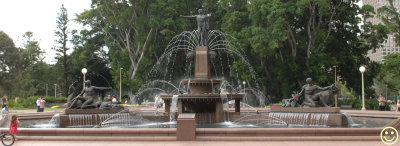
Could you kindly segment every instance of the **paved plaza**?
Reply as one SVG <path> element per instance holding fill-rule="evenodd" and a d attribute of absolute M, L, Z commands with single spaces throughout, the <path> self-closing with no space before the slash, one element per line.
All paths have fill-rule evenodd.
<path fill-rule="evenodd" d="M 287 142 L 273 141 L 258 142 L 246 141 L 232 142 L 228 141 L 208 142 L 200 141 L 191 141 L 183 142 L 173 141 L 175 142 L 167 141 L 146 142 L 142 141 L 118 141 L 120 142 L 114 141 L 18 141 L 12 146 L 72 146 L 131 146 L 279 146 L 338 146 L 384 146 L 386 145 L 379 141 L 291 141 Z"/>
<path fill-rule="evenodd" d="M 295 141 L 291 140 L 285 141 L 224 141 L 69 141 L 61 140 L 57 141 L 49 139 L 45 136 L 36 140 L 32 140 L 32 138 L 23 138 L 14 144 L 16 146 L 68 146 L 72 145 L 77 146 L 121 146 L 127 145 L 144 146 L 215 146 L 234 146 L 238 145 L 243 146 L 272 146 L 276 145 L 289 146 L 293 145 L 298 146 L 359 146 L 384 146 L 385 144 L 378 140 L 374 141 L 313 141 Z M 362 116 L 383 117 L 387 117 L 400 118 L 400 112 L 388 111 L 381 111 L 369 110 L 365 111 L 355 110 L 341 110 L 341 112 L 345 112 L 353 116 Z M 19 111 L 12 111 L 11 113 L 24 115 L 29 114 L 34 114 L 34 111 L 24 110 Z M 269 112 L 270 108 L 257 108 L 261 112 Z M 59 113 L 59 111 L 48 111 L 44 113 L 50 114 Z M 151 112 L 152 109 L 145 109 Z M 400 144 L 397 142 L 395 145 Z"/>

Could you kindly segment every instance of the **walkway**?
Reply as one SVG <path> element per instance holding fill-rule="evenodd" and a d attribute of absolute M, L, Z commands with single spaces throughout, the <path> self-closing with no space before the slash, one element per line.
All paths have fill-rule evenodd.
<path fill-rule="evenodd" d="M 386 146 L 382 142 L 378 141 L 353 141 L 349 142 L 345 141 L 297 141 L 281 142 L 277 141 L 255 142 L 247 141 L 241 142 L 217 141 L 219 142 L 189 141 L 184 142 L 172 141 L 174 142 L 168 141 L 147 142 L 141 141 L 18 141 L 12 146 L 72 146 L 70 145 L 77 146 L 126 146 L 130 145 L 139 146 L 279 146 L 322 146 L 320 145 L 327 146 Z"/>

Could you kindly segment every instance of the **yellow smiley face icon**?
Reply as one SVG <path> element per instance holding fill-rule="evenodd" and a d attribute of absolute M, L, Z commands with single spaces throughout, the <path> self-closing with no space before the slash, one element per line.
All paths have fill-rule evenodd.
<path fill-rule="evenodd" d="M 385 127 L 381 132 L 380 137 L 383 143 L 389 145 L 395 144 L 397 142 L 398 138 L 399 135 L 397 130 L 395 128 L 391 127 Z"/>

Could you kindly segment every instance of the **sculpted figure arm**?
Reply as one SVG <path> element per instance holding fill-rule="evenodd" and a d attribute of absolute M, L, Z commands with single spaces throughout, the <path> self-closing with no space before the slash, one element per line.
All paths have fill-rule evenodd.
<path fill-rule="evenodd" d="M 179 15 L 181 16 L 179 17 L 188 18 L 196 18 L 196 15 L 188 16 Z"/>
<path fill-rule="evenodd" d="M 94 89 L 99 90 L 109 90 L 113 88 L 111 87 L 94 87 Z"/>
<path fill-rule="evenodd" d="M 301 91 L 299 92 L 301 93 L 296 94 L 294 99 L 291 103 L 291 107 L 293 107 L 297 106 L 298 101 L 301 95 L 303 95 L 305 91 L 305 86 L 303 86 Z"/>
<path fill-rule="evenodd" d="M 302 88 L 302 89 L 299 93 L 295 95 L 295 100 L 297 101 L 299 97 L 303 95 L 305 91 L 305 84 Z"/>
<path fill-rule="evenodd" d="M 317 89 L 322 90 L 326 90 L 331 89 L 332 85 L 325 87 L 320 87 L 316 85 L 314 86 L 317 86 Z"/>

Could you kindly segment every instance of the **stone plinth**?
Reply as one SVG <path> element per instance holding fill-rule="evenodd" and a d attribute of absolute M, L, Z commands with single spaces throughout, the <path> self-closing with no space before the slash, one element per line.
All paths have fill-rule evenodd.
<path fill-rule="evenodd" d="M 196 46 L 196 54 L 195 63 L 196 61 L 195 68 L 195 78 L 204 78 L 209 79 L 211 76 L 209 67 L 208 56 L 208 47 L 206 46 Z"/>
<path fill-rule="evenodd" d="M 190 141 L 195 140 L 196 129 L 196 125 L 195 116 L 197 114 L 191 113 L 185 113 L 179 115 L 177 121 L 177 130 L 176 134 L 178 142 L 179 141 Z"/>
<path fill-rule="evenodd" d="M 308 108 L 290 107 L 271 107 L 270 113 L 271 112 L 286 112 L 303 113 L 338 113 L 340 112 L 340 108 L 336 107 L 324 108 L 326 107 L 316 108 Z"/>
<path fill-rule="evenodd" d="M 111 109 L 106 109 L 108 110 L 102 109 L 67 109 L 65 110 L 65 114 L 93 114 L 102 114 L 117 113 L 123 110 L 124 109 L 117 108 L 113 108 Z"/>

